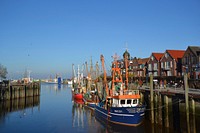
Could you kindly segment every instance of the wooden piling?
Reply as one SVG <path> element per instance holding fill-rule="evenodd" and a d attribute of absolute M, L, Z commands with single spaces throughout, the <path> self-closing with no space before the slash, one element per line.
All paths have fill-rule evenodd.
<path fill-rule="evenodd" d="M 19 92 L 19 98 L 24 98 L 25 96 L 25 87 L 23 86 L 24 87 L 20 87 Z"/>
<path fill-rule="evenodd" d="M 189 104 L 188 93 L 189 89 L 188 84 L 187 74 L 185 74 L 184 77 L 184 81 L 185 95 L 185 100 L 186 114 L 187 128 L 187 132 L 190 133 L 190 128 L 189 115 Z"/>
<path fill-rule="evenodd" d="M 195 103 L 194 99 L 191 100 L 192 108 L 192 114 L 193 120 L 192 118 L 193 121 L 192 122 L 193 128 L 192 126 L 193 130 L 193 131 L 191 132 L 196 133 L 196 122 L 195 117 L 196 119 L 195 114 Z"/>
<path fill-rule="evenodd" d="M 153 76 L 151 73 L 150 78 L 150 94 L 151 108 L 151 122 L 154 123 L 154 100 L 153 102 L 154 97 L 152 96 L 154 96 L 153 91 Z"/>
<path fill-rule="evenodd" d="M 158 114 L 158 95 L 156 93 L 155 98 L 155 115 L 156 119 L 155 117 L 155 123 L 158 124 L 159 115 Z"/>
<path fill-rule="evenodd" d="M 11 108 L 11 110 L 14 105 L 15 107 L 13 100 L 19 100 L 18 99 L 22 98 L 38 96 L 40 95 L 40 91 L 41 85 L 40 87 L 40 82 L 35 82 L 27 84 L 16 83 L 10 84 L 10 82 L 7 83 L 9 84 L 2 85 L 0 89 L 1 93 L 0 91 L 0 101 L 6 101 L 10 100 Z M 18 104 L 18 102 L 16 101 L 15 104 Z"/>
<path fill-rule="evenodd" d="M 161 93 L 158 97 L 158 123 L 162 125 L 162 119 L 163 121 L 162 114 L 162 98 Z"/>
<path fill-rule="evenodd" d="M 169 127 L 169 103 L 168 96 L 164 96 L 165 98 L 165 126 L 168 127 Z"/>
<path fill-rule="evenodd" d="M 140 92 L 140 97 L 141 103 L 144 103 L 144 97 L 143 93 Z"/>

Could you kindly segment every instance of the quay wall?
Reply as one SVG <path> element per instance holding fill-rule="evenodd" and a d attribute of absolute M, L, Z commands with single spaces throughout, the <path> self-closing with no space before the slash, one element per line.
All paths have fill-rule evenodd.
<path fill-rule="evenodd" d="M 5 82 L 0 85 L 0 101 L 8 100 L 12 100 L 16 99 L 29 97 L 38 96 L 40 95 L 40 82 L 24 83 L 15 83 Z"/>

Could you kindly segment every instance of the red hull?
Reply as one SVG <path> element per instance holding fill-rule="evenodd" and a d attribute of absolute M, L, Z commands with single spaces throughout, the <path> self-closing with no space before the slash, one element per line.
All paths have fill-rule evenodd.
<path fill-rule="evenodd" d="M 84 104 L 84 101 L 81 99 L 74 99 L 74 102 L 80 104 Z"/>
<path fill-rule="evenodd" d="M 83 100 L 83 95 L 79 93 L 77 94 L 75 94 L 73 95 L 74 99 L 79 100 Z"/>

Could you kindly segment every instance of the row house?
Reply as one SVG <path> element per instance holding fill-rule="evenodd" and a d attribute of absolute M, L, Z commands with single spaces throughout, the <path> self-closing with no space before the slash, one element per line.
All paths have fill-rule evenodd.
<path fill-rule="evenodd" d="M 123 59 L 121 60 L 119 60 L 122 72 L 123 78 L 125 75 L 125 59 L 127 59 L 128 75 L 129 78 L 138 77 L 145 77 L 146 75 L 146 70 L 145 68 L 147 67 L 145 67 L 149 58 L 135 58 L 137 57 L 132 58 L 130 57 L 130 53 L 126 50 L 123 55 Z"/>
<path fill-rule="evenodd" d="M 190 78 L 197 79 L 199 79 L 200 77 L 200 47 L 198 46 L 188 46 L 188 48 L 187 48 L 185 53 L 182 59 L 182 69 L 183 73 L 187 73 L 188 74 Z"/>
<path fill-rule="evenodd" d="M 200 47 L 198 46 L 187 46 L 189 47 L 185 50 L 167 50 L 163 53 L 157 53 L 153 52 L 150 56 L 149 58 L 138 58 L 136 57 L 132 58 L 130 57 L 130 53 L 126 50 L 123 55 L 123 59 L 119 60 L 119 67 L 121 68 L 121 72 L 123 76 L 124 77 L 126 73 L 125 66 L 125 58 L 127 61 L 128 71 L 129 78 L 134 77 L 145 77 L 147 73 L 148 75 L 153 74 L 153 76 L 182 76 L 184 72 L 188 74 L 190 78 L 200 79 Z"/>
<path fill-rule="evenodd" d="M 130 58 L 130 53 L 126 50 L 123 55 L 123 59 L 119 61 L 120 66 L 122 69 L 123 78 L 125 75 L 125 71 L 126 73 L 125 66 L 125 61 L 123 60 L 127 59 L 128 73 L 129 77 L 145 77 L 147 73 L 148 75 L 152 74 L 155 76 L 181 76 L 182 74 L 182 69 L 180 69 L 182 64 L 182 58 L 185 52 L 184 50 L 167 50 L 163 53 L 152 53 L 149 58 L 139 58 L 133 57 L 135 58 Z"/>
<path fill-rule="evenodd" d="M 150 58 L 144 58 L 140 59 L 139 57 L 138 62 L 138 66 L 137 73 L 137 77 L 145 77 L 147 72 L 146 71 L 145 67 L 146 68 L 147 67 L 147 63 L 149 59 Z"/>
<path fill-rule="evenodd" d="M 130 68 L 129 75 L 131 77 L 136 77 L 137 75 L 138 70 L 137 72 L 138 68 L 138 59 L 135 57 L 133 58 L 128 62 L 130 62 L 129 67 Z"/>
<path fill-rule="evenodd" d="M 150 57 L 149 58 L 148 63 L 147 61 L 148 66 L 148 70 L 149 74 L 153 74 L 153 76 L 161 76 L 161 65 L 160 61 L 162 57 L 164 54 L 165 53 L 152 53 Z"/>
<path fill-rule="evenodd" d="M 160 60 L 161 66 L 161 76 L 180 76 L 182 75 L 181 71 L 182 70 L 178 68 L 181 68 L 181 64 L 182 58 L 185 52 L 184 50 L 166 50 L 164 54 Z"/>

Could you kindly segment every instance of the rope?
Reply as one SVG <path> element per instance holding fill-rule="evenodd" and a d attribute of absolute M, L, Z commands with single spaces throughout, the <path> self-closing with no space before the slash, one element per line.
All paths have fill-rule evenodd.
<path fill-rule="evenodd" d="M 160 106 L 156 108 L 153 108 L 153 110 L 161 109 L 167 106 L 165 105 L 161 106 Z M 172 103 L 172 105 L 180 102 L 184 100 L 179 100 L 179 101 Z M 146 109 L 147 111 L 151 111 L 151 109 Z"/>

